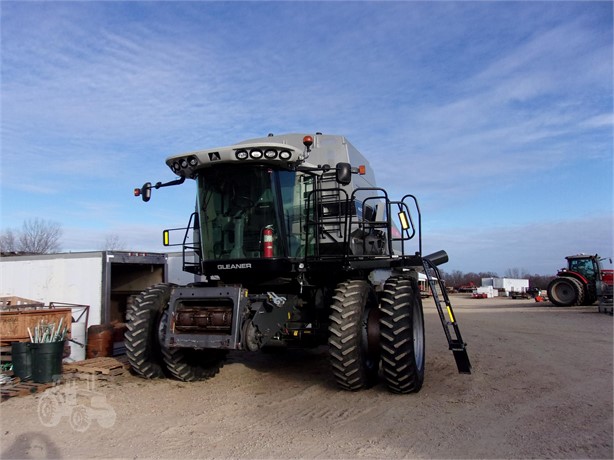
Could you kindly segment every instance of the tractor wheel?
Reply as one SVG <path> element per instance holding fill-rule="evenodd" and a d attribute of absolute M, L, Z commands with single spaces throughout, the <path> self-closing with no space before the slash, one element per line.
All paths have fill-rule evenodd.
<path fill-rule="evenodd" d="M 397 277 L 391 277 L 386 281 L 381 301 L 381 316 L 380 320 L 382 365 L 383 375 L 389 390 L 394 393 L 404 394 L 419 391 L 424 381 L 425 367 L 425 345 L 424 322 L 422 304 L 417 282 L 411 278 Z"/>
<path fill-rule="evenodd" d="M 168 312 L 166 309 L 162 316 L 159 329 L 160 335 L 161 350 L 164 362 L 169 373 L 174 377 L 183 381 L 192 381 L 205 380 L 212 377 L 218 373 L 223 364 L 224 359 L 226 355 L 226 351 L 217 349 L 199 350 L 184 348 L 168 348 L 164 346 L 164 333 L 168 319 Z"/>
<path fill-rule="evenodd" d="M 568 277 L 557 277 L 547 286 L 548 297 L 555 306 L 566 307 L 576 305 L 581 305 L 584 301 L 584 288 L 582 284 L 574 278 Z"/>
<path fill-rule="evenodd" d="M 376 382 L 379 369 L 379 346 L 378 342 L 379 330 L 378 318 L 379 314 L 375 292 L 369 283 L 363 280 L 354 280 L 341 283 L 336 288 L 331 309 L 329 332 L 329 355 L 333 373 L 338 385 L 345 390 L 354 391 L 370 387 Z"/>
<path fill-rule="evenodd" d="M 130 308 L 125 339 L 126 353 L 132 369 L 141 376 L 147 378 L 158 378 L 164 376 L 164 372 L 158 330 L 161 314 L 168 304 L 173 286 L 168 284 L 158 284 L 147 289 L 137 296 Z"/>

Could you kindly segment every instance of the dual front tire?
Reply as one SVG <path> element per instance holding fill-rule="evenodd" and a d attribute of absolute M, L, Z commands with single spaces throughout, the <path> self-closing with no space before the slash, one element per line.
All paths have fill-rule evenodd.
<path fill-rule="evenodd" d="M 412 278 L 392 277 L 385 283 L 380 305 L 373 288 L 366 280 L 353 280 L 341 283 L 336 289 L 331 310 L 329 332 L 329 354 L 334 377 L 339 387 L 353 391 L 371 387 L 377 380 L 381 364 L 383 378 L 390 392 L 404 394 L 419 391 L 424 381 L 425 357 L 424 322 L 421 299 L 416 281 Z"/>

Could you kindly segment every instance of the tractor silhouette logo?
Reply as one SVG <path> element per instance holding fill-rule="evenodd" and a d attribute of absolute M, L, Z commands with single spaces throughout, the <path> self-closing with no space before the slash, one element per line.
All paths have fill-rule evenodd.
<path fill-rule="evenodd" d="M 78 387 L 74 382 L 52 388 L 43 393 L 38 403 L 38 416 L 41 424 L 47 427 L 53 427 L 58 425 L 63 417 L 67 417 L 70 425 L 77 432 L 86 432 L 95 420 L 101 428 L 111 428 L 116 422 L 116 413 L 112 406 L 108 404 L 106 396 L 94 390 L 90 384 L 87 389 Z"/>

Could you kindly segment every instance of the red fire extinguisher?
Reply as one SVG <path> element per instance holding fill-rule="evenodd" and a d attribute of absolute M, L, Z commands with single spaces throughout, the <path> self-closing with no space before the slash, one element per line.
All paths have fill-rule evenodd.
<path fill-rule="evenodd" d="M 273 258 L 273 230 L 272 226 L 266 226 L 263 231 L 263 258 Z"/>

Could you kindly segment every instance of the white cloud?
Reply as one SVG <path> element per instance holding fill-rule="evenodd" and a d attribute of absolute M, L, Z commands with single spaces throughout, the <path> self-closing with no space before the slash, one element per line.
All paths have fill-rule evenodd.
<path fill-rule="evenodd" d="M 585 120 L 581 122 L 581 126 L 589 128 L 600 128 L 605 127 L 614 128 L 614 113 L 604 113 L 602 114 L 596 115 Z"/>

